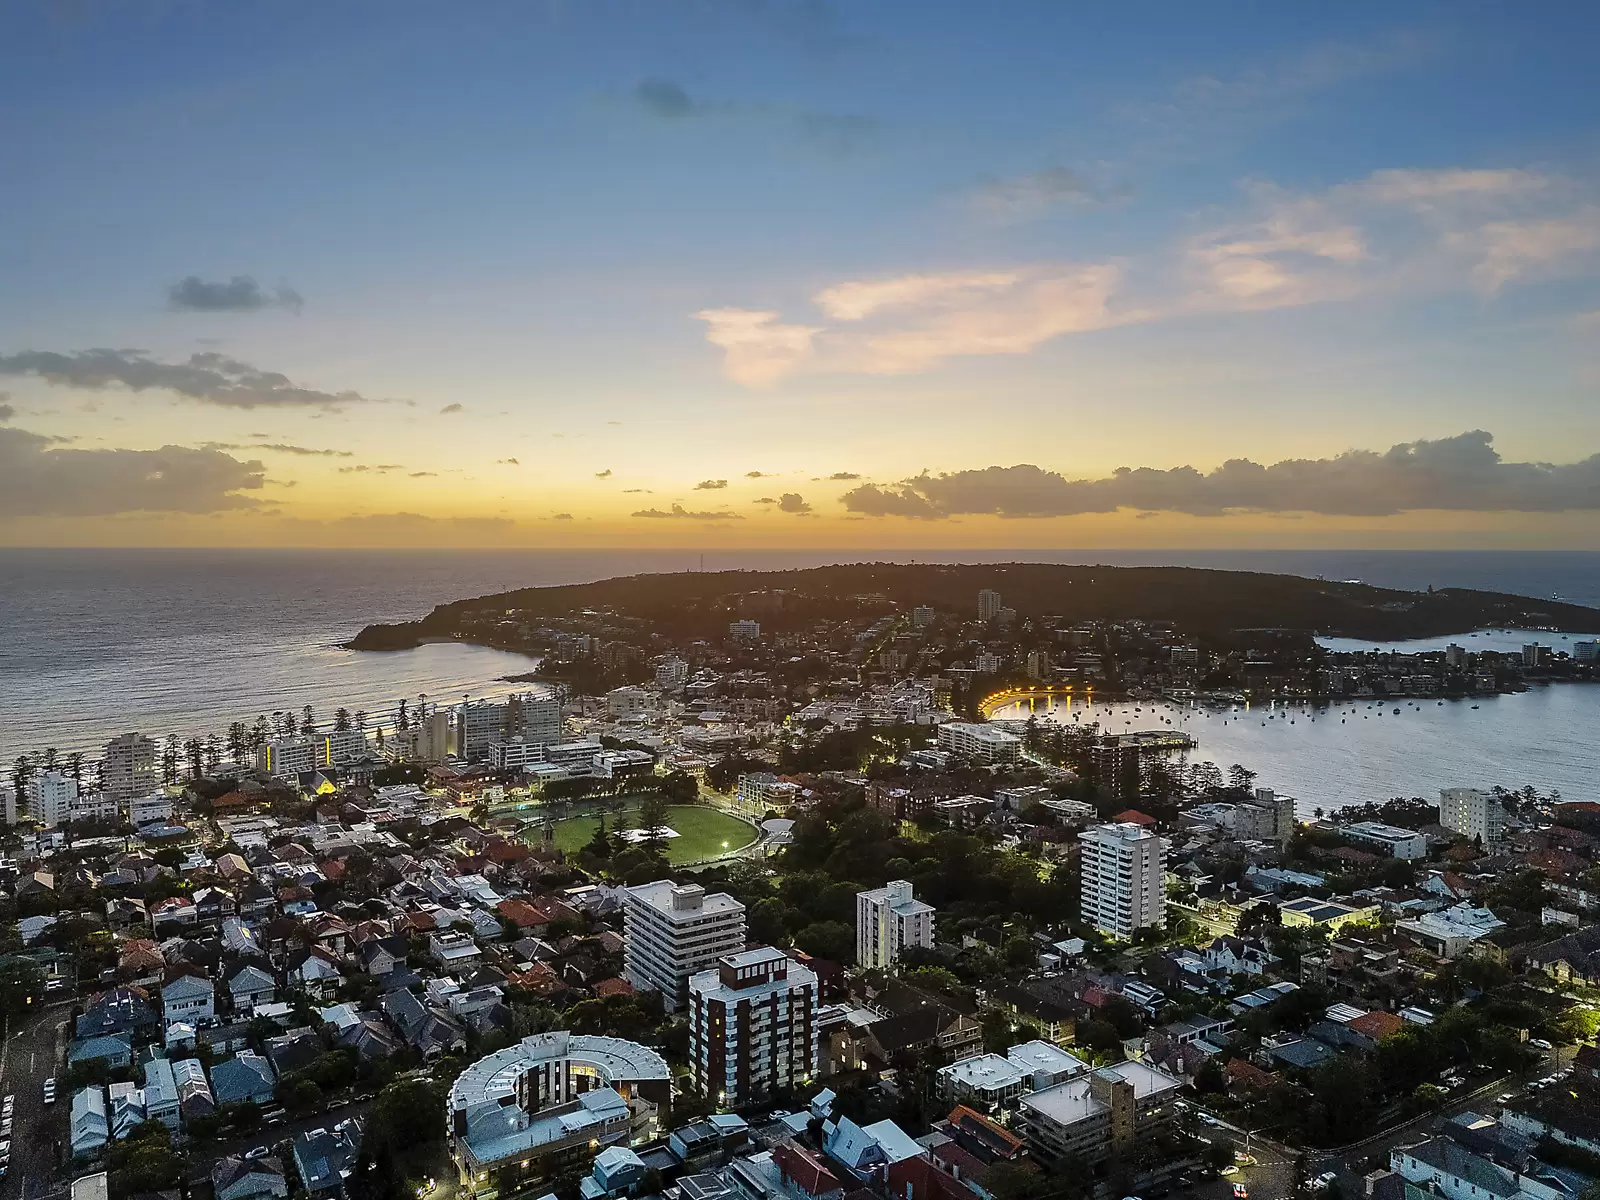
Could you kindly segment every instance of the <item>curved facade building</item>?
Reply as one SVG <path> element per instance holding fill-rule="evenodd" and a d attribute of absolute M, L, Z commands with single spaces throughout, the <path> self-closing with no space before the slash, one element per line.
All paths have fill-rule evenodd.
<path fill-rule="evenodd" d="M 671 1100 L 671 1073 L 662 1055 L 640 1044 L 616 1038 L 553 1032 L 533 1036 L 479 1060 L 460 1075 L 449 1091 L 447 1118 L 450 1149 L 464 1194 L 507 1193 L 588 1163 L 601 1148 L 654 1135 L 657 1107 Z"/>

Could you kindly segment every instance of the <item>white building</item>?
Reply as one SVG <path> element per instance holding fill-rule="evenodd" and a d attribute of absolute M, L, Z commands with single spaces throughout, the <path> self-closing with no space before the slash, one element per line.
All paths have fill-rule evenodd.
<path fill-rule="evenodd" d="M 896 879 L 882 888 L 857 893 L 857 964 L 862 967 L 888 969 L 899 959 L 902 950 L 907 947 L 929 947 L 933 946 L 936 909 L 914 898 L 912 883 Z"/>
<path fill-rule="evenodd" d="M 687 681 L 689 672 L 688 664 L 680 658 L 672 656 L 664 659 L 656 666 L 654 677 L 656 685 L 664 691 L 676 691 L 682 688 Z"/>
<path fill-rule="evenodd" d="M 1136 824 L 1129 822 L 1093 826 L 1081 833 L 1081 918 L 1111 937 L 1130 938 L 1141 928 L 1164 928 L 1164 840 Z"/>
<path fill-rule="evenodd" d="M 625 978 L 637 989 L 659 992 L 668 1010 L 680 1008 L 684 1003 L 689 977 L 713 966 L 724 955 L 743 950 L 746 940 L 745 906 L 724 892 L 707 895 L 700 885 L 678 885 L 669 879 L 627 888 L 624 892 Z"/>
<path fill-rule="evenodd" d="M 1361 845 L 1370 847 L 1397 859 L 1414 860 L 1425 858 L 1427 854 L 1427 842 L 1424 835 L 1415 831 L 1370 821 L 1362 821 L 1343 827 L 1340 831 L 1347 839 Z"/>
<path fill-rule="evenodd" d="M 101 768 L 103 788 L 115 800 L 124 801 L 153 792 L 159 785 L 157 770 L 157 748 L 154 740 L 141 734 L 131 732 L 117 737 L 106 743 Z"/>
<path fill-rule="evenodd" d="M 1446 828 L 1458 833 L 1470 841 L 1479 842 L 1484 849 L 1496 848 L 1504 838 L 1506 811 L 1499 799 L 1489 793 L 1469 788 L 1449 788 L 1440 791 L 1440 823 Z"/>
<path fill-rule="evenodd" d="M 759 1101 L 775 1090 L 803 1085 L 815 1074 L 818 1064 L 818 979 L 814 972 L 790 960 L 782 951 L 766 947 L 721 956 L 714 969 L 695 974 L 689 981 L 690 1066 L 694 1087 L 721 1107 L 734 1107 Z"/>
<path fill-rule="evenodd" d="M 116 799 L 103 790 L 92 790 L 86 791 L 80 788 L 70 807 L 69 816 L 72 821 L 101 820 L 115 823 L 120 820 L 121 808 Z"/>
<path fill-rule="evenodd" d="M 1593 663 L 1600 660 L 1600 643 L 1592 640 L 1587 640 L 1572 643 L 1572 656 L 1575 662 L 1584 663 Z"/>
<path fill-rule="evenodd" d="M 39 826 L 49 828 L 71 818 L 72 809 L 78 797 L 78 785 L 76 780 L 56 768 L 35 774 L 28 780 L 29 812 Z"/>
<path fill-rule="evenodd" d="M 1020 759 L 1022 743 L 1020 738 L 993 725 L 958 722 L 950 722 L 939 726 L 937 736 L 939 746 L 951 752 L 989 763 L 1010 763 Z"/>
<path fill-rule="evenodd" d="M 484 700 L 464 702 L 454 710 L 454 749 L 458 756 L 469 761 L 486 759 L 492 742 L 505 736 L 507 731 L 507 706 Z"/>
<path fill-rule="evenodd" d="M 277 778 L 291 778 L 317 769 L 319 765 L 319 748 L 316 740 L 304 738 L 271 740 L 259 747 L 256 752 L 256 769 Z"/>
<path fill-rule="evenodd" d="M 356 761 L 367 756 L 370 750 L 366 734 L 362 730 L 352 728 L 343 730 L 332 730 L 315 738 L 320 766 L 339 765 Z"/>
<path fill-rule="evenodd" d="M 912 612 L 912 623 L 915 628 L 925 628 L 934 624 L 937 620 L 937 612 L 932 606 L 921 605 L 914 608 Z"/>
<path fill-rule="evenodd" d="M 159 821 L 164 822 L 171 819 L 173 812 L 173 802 L 164 792 L 156 791 L 146 795 L 130 799 L 127 803 L 127 815 L 129 823 L 136 827 L 147 823 Z"/>
<path fill-rule="evenodd" d="M 999 614 L 1002 604 L 1002 598 L 999 593 L 990 589 L 983 589 L 978 593 L 977 606 L 977 616 L 980 621 L 986 622 L 993 621 Z"/>
<path fill-rule="evenodd" d="M 613 689 L 606 693 L 605 699 L 607 711 L 610 716 L 617 719 L 624 719 L 641 716 L 653 707 L 655 697 L 645 689 L 634 686 L 622 686 Z"/>
<path fill-rule="evenodd" d="M 728 630 L 729 637 L 735 640 L 754 641 L 759 639 L 761 631 L 760 623 L 750 619 L 741 619 L 730 623 Z"/>

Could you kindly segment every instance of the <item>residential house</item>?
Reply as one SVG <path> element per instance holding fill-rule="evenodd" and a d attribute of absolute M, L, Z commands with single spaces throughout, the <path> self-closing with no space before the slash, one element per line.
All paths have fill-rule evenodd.
<path fill-rule="evenodd" d="M 228 982 L 234 1013 L 252 1013 L 260 1005 L 269 1003 L 276 998 L 277 986 L 273 976 L 258 966 L 247 964 L 239 969 Z"/>
<path fill-rule="evenodd" d="M 76 1093 L 72 1097 L 70 1123 L 70 1141 L 74 1157 L 86 1157 L 97 1152 L 107 1144 L 111 1133 L 105 1089 L 95 1084 Z"/>
<path fill-rule="evenodd" d="M 329 1129 L 320 1127 L 307 1132 L 296 1133 L 293 1140 L 293 1158 L 303 1186 L 311 1197 L 328 1196 L 342 1191 L 359 1155 L 362 1129 L 358 1119 L 352 1118 Z"/>
<path fill-rule="evenodd" d="M 386 994 L 379 1003 L 383 1012 L 408 1045 L 419 1051 L 427 1059 L 437 1058 L 447 1053 L 465 1051 L 465 1034 L 460 1027 L 429 1009 L 411 992 L 401 989 Z"/>
<path fill-rule="evenodd" d="M 165 1021 L 169 1024 L 180 1022 L 196 1027 L 215 1023 L 215 992 L 211 980 L 189 974 L 182 974 L 168 981 L 161 990 L 162 1007 Z"/>
<path fill-rule="evenodd" d="M 270 1197 L 281 1198 L 288 1194 L 288 1185 L 280 1159 L 270 1156 L 250 1160 L 236 1154 L 220 1158 L 213 1167 L 211 1177 L 215 1200 L 257 1200 Z"/>
<path fill-rule="evenodd" d="M 181 1117 L 180 1098 L 172 1063 L 164 1058 L 152 1058 L 145 1063 L 143 1092 L 147 1119 L 160 1122 L 175 1130 L 179 1127 Z"/>
<path fill-rule="evenodd" d="M 1205 948 L 1204 957 L 1208 967 L 1221 969 L 1233 974 L 1262 975 L 1275 968 L 1281 961 L 1264 943 L 1232 936 L 1223 936 L 1215 939 Z"/>
<path fill-rule="evenodd" d="M 276 1076 L 269 1059 L 244 1049 L 236 1057 L 213 1064 L 210 1075 L 213 1094 L 217 1105 L 234 1104 L 249 1100 L 261 1105 L 270 1103 L 274 1095 Z"/>
<path fill-rule="evenodd" d="M 69 1049 L 68 1060 L 69 1066 L 102 1059 L 108 1067 L 115 1069 L 130 1066 L 132 1061 L 132 1038 L 130 1033 L 123 1032 L 75 1039 Z"/>

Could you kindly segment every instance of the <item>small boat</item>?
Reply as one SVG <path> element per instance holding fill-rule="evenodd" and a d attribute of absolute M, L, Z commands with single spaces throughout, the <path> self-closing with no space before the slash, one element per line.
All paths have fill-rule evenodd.
<path fill-rule="evenodd" d="M 1474 704 L 1470 707 L 1474 710 L 1478 710 L 1480 706 L 1476 704 Z"/>
<path fill-rule="evenodd" d="M 1393 710 L 1393 715 L 1400 715 L 1401 709 L 1397 707 Z"/>

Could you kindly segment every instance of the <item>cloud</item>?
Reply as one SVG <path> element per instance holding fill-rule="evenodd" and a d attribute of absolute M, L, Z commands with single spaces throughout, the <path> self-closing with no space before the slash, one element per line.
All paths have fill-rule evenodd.
<path fill-rule="evenodd" d="M 844 471 L 840 471 L 834 473 L 827 477 L 830 481 L 853 481 L 861 478 L 859 473 Z"/>
<path fill-rule="evenodd" d="M 735 520 L 743 519 L 740 514 L 726 511 L 690 511 L 677 504 L 673 504 L 667 512 L 655 508 L 637 511 L 630 515 L 637 518 L 660 519 L 682 519 L 708 521 Z"/>
<path fill-rule="evenodd" d="M 551 519 L 556 520 L 569 521 L 575 519 L 571 513 L 556 513 Z"/>
<path fill-rule="evenodd" d="M 260 502 L 239 493 L 261 489 L 265 483 L 264 467 L 258 460 L 242 461 L 216 450 L 169 446 L 155 450 L 62 448 L 54 445 L 56 439 L 19 429 L 0 428 L 0 517 L 90 517 L 142 512 L 208 513 L 257 507 Z"/>
<path fill-rule="evenodd" d="M 653 494 L 653 490 L 644 488 L 630 488 L 622 490 L 622 494 Z"/>
<path fill-rule="evenodd" d="M 0 423 L 5 423 L 10 421 L 15 415 L 16 410 L 14 406 L 6 402 L 9 398 L 8 393 L 0 393 Z"/>
<path fill-rule="evenodd" d="M 769 477 L 769 473 L 765 473 L 758 470 L 753 470 L 745 473 L 745 477 L 749 479 L 757 479 Z"/>
<path fill-rule="evenodd" d="M 514 457 L 496 460 L 497 465 L 521 465 L 518 459 Z"/>
<path fill-rule="evenodd" d="M 227 281 L 207 281 L 192 275 L 168 287 L 168 307 L 174 311 L 217 312 L 249 312 L 271 307 L 280 307 L 298 314 L 303 306 L 303 298 L 291 288 L 281 287 L 270 293 L 263 290 L 253 277 L 236 275 Z"/>
<path fill-rule="evenodd" d="M 775 497 L 765 496 L 767 497 L 761 497 L 755 500 L 754 503 L 759 504 L 777 504 L 779 500 Z"/>
<path fill-rule="evenodd" d="M 781 314 L 774 311 L 720 308 L 700 310 L 694 317 L 706 323 L 706 340 L 725 351 L 724 370 L 729 378 L 746 386 L 761 387 L 773 384 L 800 367 L 812 355 L 812 341 L 822 328 L 781 322 Z"/>
<path fill-rule="evenodd" d="M 387 473 L 404 469 L 403 464 L 379 464 L 373 465 L 362 464 L 336 468 L 340 474 L 362 473 Z"/>
<path fill-rule="evenodd" d="M 812 506 L 805 501 L 801 495 L 796 493 L 786 493 L 781 496 L 778 507 L 781 512 L 792 514 L 803 515 L 812 513 Z"/>
<path fill-rule="evenodd" d="M 682 86 L 670 80 L 658 79 L 646 79 L 636 85 L 633 95 L 635 101 L 651 115 L 668 120 L 679 120 L 703 114 L 703 110 L 692 100 Z"/>
<path fill-rule="evenodd" d="M 167 390 L 200 402 L 227 408 L 321 407 L 329 410 L 373 401 L 353 391 L 334 393 L 294 386 L 287 377 L 214 352 L 196 353 L 185 362 L 160 362 L 139 349 L 100 349 L 69 353 L 28 350 L 0 357 L 0 376 L 35 376 L 50 384 L 87 390 Z"/>
<path fill-rule="evenodd" d="M 459 414 L 464 412 L 464 406 L 459 403 L 452 403 L 442 407 L 439 411 L 439 415 L 446 415 Z"/>
<path fill-rule="evenodd" d="M 594 473 L 596 478 L 601 479 L 610 478 L 613 473 L 609 468 L 602 471 Z"/>
<path fill-rule="evenodd" d="M 728 481 L 725 479 L 705 479 L 694 485 L 694 490 L 721 490 L 728 488 Z"/>
<path fill-rule="evenodd" d="M 454 528 L 466 531 L 487 532 L 509 530 L 516 525 L 510 518 L 457 516 L 437 517 L 406 511 L 401 512 L 351 515 L 324 522 L 305 522 L 311 524 L 379 532 L 403 532 L 430 527 Z"/>
<path fill-rule="evenodd" d="M 957 357 L 1027 354 L 1063 336 L 1204 314 L 1243 314 L 1395 294 L 1464 293 L 1492 296 L 1511 284 L 1580 274 L 1600 264 L 1600 208 L 1591 191 L 1569 180 L 1516 168 L 1387 169 L 1316 192 L 1293 192 L 1259 180 L 1245 185 L 1237 217 L 1176 241 L 1135 261 L 1024 264 L 848 279 L 819 289 L 810 299 L 826 323 L 800 324 L 771 309 L 701 309 L 707 341 L 724 351 L 724 374 L 746 386 L 765 387 L 801 371 L 891 374 L 925 370 Z"/>
<path fill-rule="evenodd" d="M 1217 517 L 1237 512 L 1381 517 L 1422 510 L 1481 512 L 1550 512 L 1600 510 L 1600 453 L 1570 464 L 1507 462 L 1493 449 L 1491 433 L 1473 430 L 1452 437 L 1397 444 L 1386 451 L 1351 450 L 1330 458 L 1286 460 L 1267 466 L 1235 458 L 1207 473 L 1188 466 L 1169 469 L 1121 468 L 1105 479 L 1075 480 L 1031 464 L 922 475 L 891 487 L 861 485 L 841 498 L 849 511 L 870 516 L 904 516 L 931 520 L 969 513 L 1013 517 L 1050 517 L 1112 512 L 1123 509 Z"/>
<path fill-rule="evenodd" d="M 1002 220 L 1018 220 L 1038 216 L 1060 206 L 1093 203 L 1100 199 L 1099 192 L 1085 177 L 1066 167 L 1057 166 L 1009 178 L 984 180 L 971 194 L 971 204 L 980 214 Z"/>
<path fill-rule="evenodd" d="M 203 443 L 203 448 L 212 449 L 231 450 L 265 451 L 305 457 L 354 457 L 354 451 L 324 448 L 312 448 L 294 444 L 278 443 L 255 443 L 245 444 L 214 442 Z M 252 437 L 265 436 L 251 434 Z"/>
<path fill-rule="evenodd" d="M 767 129 L 777 137 L 834 158 L 851 158 L 876 146 L 880 126 L 875 119 L 867 115 L 799 109 L 779 104 L 700 99 L 691 95 L 681 83 L 663 78 L 648 78 L 639 82 L 631 92 L 631 102 L 652 118 L 666 124 L 714 121 Z"/>
<path fill-rule="evenodd" d="M 417 478 L 436 477 L 437 473 L 430 471 L 417 471 L 410 473 L 408 477 L 415 479 Z"/>

